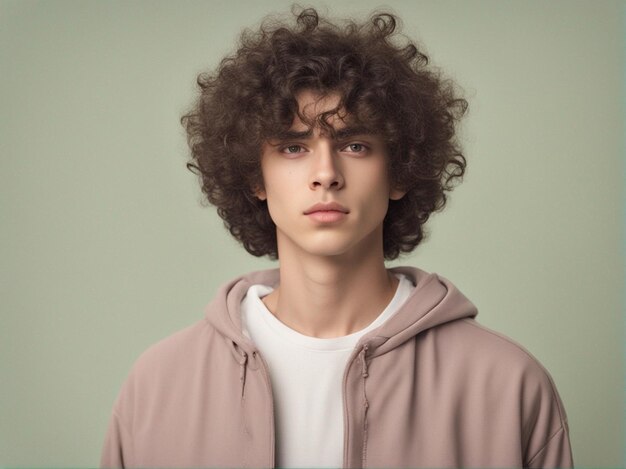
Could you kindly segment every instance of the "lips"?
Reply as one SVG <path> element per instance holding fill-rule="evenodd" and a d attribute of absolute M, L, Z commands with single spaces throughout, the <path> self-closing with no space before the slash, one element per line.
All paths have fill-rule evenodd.
<path fill-rule="evenodd" d="M 320 212 L 336 212 L 345 214 L 350 213 L 348 209 L 337 203 L 332 202 L 330 203 L 319 203 L 314 205 L 306 210 L 305 210 L 304 214 L 307 215 Z"/>
<path fill-rule="evenodd" d="M 318 224 L 324 225 L 337 223 L 343 220 L 349 212 L 348 209 L 337 203 L 332 202 L 330 203 L 319 203 L 314 205 L 305 211 L 304 214 L 311 220 Z"/>

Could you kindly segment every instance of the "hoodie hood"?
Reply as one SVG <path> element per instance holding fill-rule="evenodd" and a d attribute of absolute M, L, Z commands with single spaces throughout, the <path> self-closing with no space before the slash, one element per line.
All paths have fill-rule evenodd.
<path fill-rule="evenodd" d="M 474 317 L 478 314 L 476 307 L 448 280 L 434 273 L 428 273 L 415 267 L 398 267 L 389 269 L 391 272 L 405 275 L 416 286 L 411 295 L 396 313 L 382 325 L 362 337 L 356 348 L 358 349 L 367 343 L 368 357 L 381 355 L 398 346 L 422 332 L 439 325 L 455 320 Z M 256 345 L 242 333 L 240 305 L 250 286 L 258 283 L 275 288 L 279 282 L 279 269 L 253 272 L 230 281 L 220 288 L 215 298 L 206 308 L 206 320 L 225 338 L 248 355 L 253 355 L 256 351 Z"/>

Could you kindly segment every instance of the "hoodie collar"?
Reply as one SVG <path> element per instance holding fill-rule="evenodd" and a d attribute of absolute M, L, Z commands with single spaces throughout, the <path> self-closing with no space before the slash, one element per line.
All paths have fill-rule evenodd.
<path fill-rule="evenodd" d="M 390 269 L 392 272 L 404 274 L 414 283 L 415 288 L 409 297 L 392 318 L 376 329 L 362 337 L 357 348 L 365 343 L 369 344 L 370 357 L 381 355 L 410 339 L 422 332 L 442 324 L 455 320 L 476 317 L 477 309 L 449 280 L 434 273 L 429 273 L 413 267 L 398 267 Z"/>
<path fill-rule="evenodd" d="M 378 356 L 396 347 L 420 333 L 426 330 L 453 320 L 476 317 L 477 309 L 449 280 L 434 273 L 428 273 L 415 267 L 397 267 L 389 270 L 406 275 L 415 286 L 413 292 L 396 314 L 379 327 L 371 331 L 360 339 L 357 349 L 368 343 L 368 357 Z M 263 284 L 275 288 L 279 281 L 279 269 L 273 269 L 253 272 L 235 279 L 221 286 L 215 298 L 205 309 L 206 319 L 225 339 L 232 343 L 234 348 L 240 348 L 250 356 L 257 350 L 253 342 L 243 334 L 242 329 L 240 308 L 242 299 L 246 295 L 248 288 L 254 284 Z"/>

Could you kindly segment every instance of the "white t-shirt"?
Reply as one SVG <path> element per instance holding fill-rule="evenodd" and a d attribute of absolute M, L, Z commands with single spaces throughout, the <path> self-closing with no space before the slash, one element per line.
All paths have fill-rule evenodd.
<path fill-rule="evenodd" d="M 273 390 L 276 433 L 276 466 L 294 468 L 308 467 L 337 468 L 343 466 L 343 421 L 342 380 L 347 360 L 360 338 L 369 331 L 381 325 L 394 314 L 410 295 L 414 286 L 405 276 L 397 274 L 400 283 L 392 300 L 374 321 L 364 329 L 346 336 L 334 338 L 317 338 L 304 335 L 290 328 L 276 318 L 265 306 L 261 299 L 272 291 L 271 287 L 260 285 L 251 286 L 241 304 L 243 332 L 254 341 L 268 365 Z"/>

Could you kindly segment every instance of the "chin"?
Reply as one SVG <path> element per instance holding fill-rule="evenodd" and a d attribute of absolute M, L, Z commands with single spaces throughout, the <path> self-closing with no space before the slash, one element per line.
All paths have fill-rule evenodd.
<path fill-rule="evenodd" d="M 307 252 L 310 255 L 322 257 L 333 258 L 346 257 L 351 258 L 356 257 L 360 258 L 365 257 L 373 251 L 370 246 L 364 246 L 360 243 L 353 240 L 350 242 L 341 242 L 335 239 L 335 240 L 317 243 L 315 245 L 303 246 L 303 250 Z"/>
<path fill-rule="evenodd" d="M 280 251 L 288 252 L 290 251 L 296 256 L 300 253 L 304 255 L 324 257 L 332 257 L 347 256 L 351 258 L 355 256 L 362 257 L 366 257 L 376 251 L 375 246 L 379 243 L 382 250 L 382 238 L 379 240 L 377 236 L 355 236 L 353 232 L 351 237 L 345 235 L 349 233 L 342 233 L 334 231 L 312 233 L 307 236 L 303 236 L 299 233 L 300 236 L 278 236 L 279 252 L 279 256 L 283 257 Z"/>
<path fill-rule="evenodd" d="M 326 257 L 330 257 L 337 256 L 344 254 L 350 250 L 349 246 L 344 246 L 331 243 L 317 243 L 314 245 L 300 245 L 297 250 L 303 254 L 314 256 Z"/>

